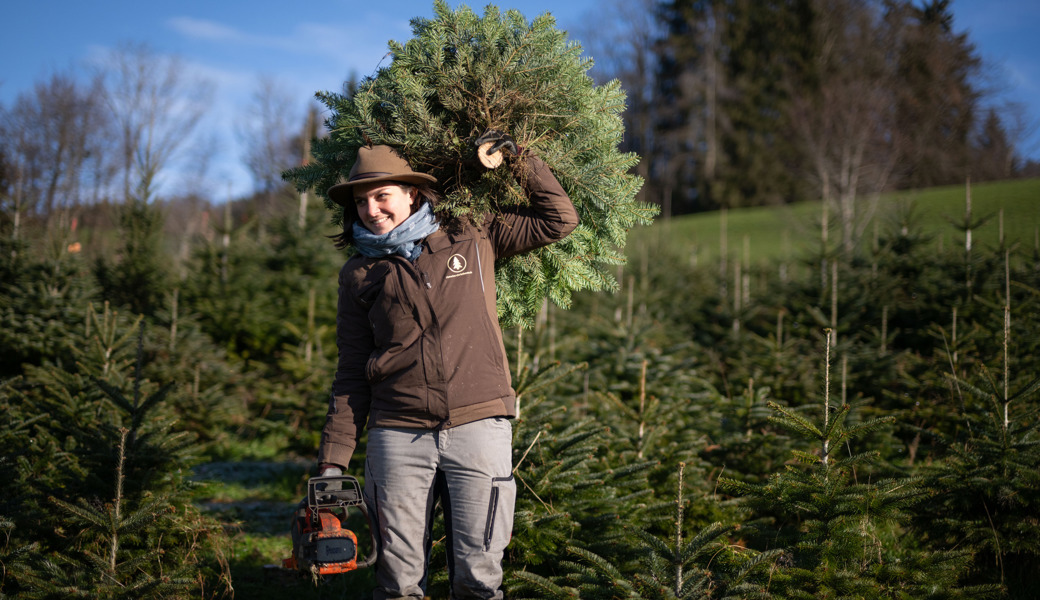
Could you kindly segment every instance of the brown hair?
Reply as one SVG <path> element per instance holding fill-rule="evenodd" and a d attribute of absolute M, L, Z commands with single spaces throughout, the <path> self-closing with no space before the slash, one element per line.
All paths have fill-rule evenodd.
<path fill-rule="evenodd" d="M 353 244 L 353 225 L 358 219 L 358 214 L 356 208 L 352 206 L 345 206 L 343 212 L 343 232 L 329 237 L 333 240 L 336 249 L 343 249 Z M 400 187 L 407 193 L 413 189 L 417 190 L 418 202 L 413 204 L 413 214 L 426 201 L 434 210 L 440 200 L 440 196 L 427 184 L 419 185 L 397 181 L 389 182 Z M 438 216 L 438 220 L 442 219 Z"/>

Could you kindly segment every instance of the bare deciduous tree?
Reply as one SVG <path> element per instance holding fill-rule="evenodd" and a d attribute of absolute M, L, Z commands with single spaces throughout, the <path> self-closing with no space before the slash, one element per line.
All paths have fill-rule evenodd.
<path fill-rule="evenodd" d="M 205 112 L 212 90 L 209 82 L 186 76 L 179 58 L 160 55 L 144 44 L 125 44 L 110 54 L 105 75 L 108 80 L 107 98 L 118 132 L 120 164 L 124 198 L 148 202 L 155 197 L 158 176 L 178 151 L 190 138 Z"/>
<path fill-rule="evenodd" d="M 83 203 L 98 202 L 103 196 L 112 176 L 105 145 L 106 115 L 100 102 L 101 81 L 96 79 L 87 86 L 77 82 L 72 75 L 59 73 L 37 84 L 32 91 L 18 96 L 12 108 L 1 113 L 0 135 L 10 191 L 7 203 L 11 203 L 17 214 L 48 216 L 56 209 L 75 207 Z"/>
<path fill-rule="evenodd" d="M 252 104 L 248 107 L 238 128 L 239 136 L 245 147 L 243 159 L 250 171 L 259 192 L 269 192 L 281 185 L 281 172 L 299 161 L 292 148 L 292 138 L 298 122 L 302 120 L 294 109 L 294 99 L 274 78 L 261 76 L 252 97 Z"/>
<path fill-rule="evenodd" d="M 893 77 L 890 61 L 886 61 L 884 32 L 870 3 L 862 0 L 829 0 L 820 3 L 815 34 L 820 51 L 817 67 L 820 83 L 813 94 L 793 94 L 791 122 L 812 168 L 811 176 L 820 197 L 827 207 L 836 209 L 841 235 L 841 248 L 846 254 L 852 251 L 875 210 L 880 193 L 887 189 L 897 158 L 889 134 L 894 121 Z"/>
<path fill-rule="evenodd" d="M 635 171 L 649 184 L 656 138 L 654 129 L 658 121 L 654 72 L 657 63 L 656 46 L 661 33 L 654 0 L 613 0 L 600 6 L 584 20 L 585 25 L 575 30 L 575 36 L 582 44 L 583 48 L 596 62 L 591 74 L 602 81 L 618 78 L 626 92 L 625 131 L 624 149 L 639 154 L 642 158 Z M 645 185 L 640 191 L 639 201 L 646 201 L 645 194 L 654 192 Z"/>
<path fill-rule="evenodd" d="M 303 119 L 294 108 L 294 100 L 284 87 L 271 77 L 263 76 L 258 80 L 251 104 L 243 114 L 243 119 L 238 125 L 238 135 L 244 146 L 243 161 L 251 172 L 260 200 L 258 208 L 262 222 L 264 217 L 277 209 L 277 196 L 279 191 L 287 188 L 282 181 L 281 172 L 300 163 L 299 152 L 293 148 L 299 126 Z"/>
<path fill-rule="evenodd" d="M 298 152 L 300 163 L 304 165 L 308 164 L 312 161 L 311 148 L 312 140 L 317 139 L 323 130 L 317 104 L 312 103 L 308 106 L 305 123 L 299 137 Z M 304 189 L 299 195 L 298 226 L 302 229 L 307 224 L 307 210 L 309 202 L 309 191 Z"/>

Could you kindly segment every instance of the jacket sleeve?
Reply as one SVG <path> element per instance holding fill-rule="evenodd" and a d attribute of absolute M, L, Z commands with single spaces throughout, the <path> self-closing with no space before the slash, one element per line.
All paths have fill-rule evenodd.
<path fill-rule="evenodd" d="M 333 382 L 326 422 L 322 432 L 318 455 L 318 462 L 339 465 L 346 469 L 367 421 L 371 399 L 370 387 L 365 372 L 367 362 L 374 346 L 372 334 L 368 324 L 367 310 L 358 300 L 354 291 L 354 285 L 349 281 L 348 270 L 346 264 L 339 275 L 339 293 L 337 317 L 337 343 L 339 355 L 335 377 Z"/>
<path fill-rule="evenodd" d="M 526 160 L 528 172 L 524 178 L 524 190 L 529 200 L 529 205 L 510 207 L 494 217 L 488 225 L 489 233 L 497 258 L 508 257 L 541 247 L 564 238 L 579 225 L 579 218 L 572 202 L 546 163 L 536 156 L 529 155 Z"/>

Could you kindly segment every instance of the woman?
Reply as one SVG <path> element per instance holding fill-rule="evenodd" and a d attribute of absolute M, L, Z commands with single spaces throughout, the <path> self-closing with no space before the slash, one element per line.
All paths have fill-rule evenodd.
<path fill-rule="evenodd" d="M 494 261 L 561 240 L 578 225 L 578 217 L 569 198 L 544 162 L 531 154 L 524 157 L 527 172 L 522 179 L 530 206 L 513 208 L 478 222 L 443 229 L 433 212 L 435 177 L 417 172 L 389 146 L 362 147 L 347 181 L 328 189 L 329 198 L 346 208 L 340 247 L 352 243 L 357 251 L 340 270 L 337 327 L 338 365 L 319 452 L 322 474 L 337 474 L 347 468 L 361 432 L 368 427 L 364 494 L 379 537 L 375 598 L 422 598 L 425 592 L 433 509 L 437 497 L 444 508 L 449 578 L 453 598 L 501 598 L 502 556 L 511 534 L 515 493 L 511 456 L 511 418 L 515 416 L 515 399 L 496 309 Z M 519 151 L 510 136 L 492 131 L 478 139 L 477 145 L 493 142 L 488 154 Z"/>

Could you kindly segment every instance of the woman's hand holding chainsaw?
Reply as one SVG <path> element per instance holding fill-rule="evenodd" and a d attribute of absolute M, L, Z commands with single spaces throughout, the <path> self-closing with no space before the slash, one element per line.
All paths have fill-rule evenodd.
<path fill-rule="evenodd" d="M 319 466 L 319 474 L 321 477 L 338 476 L 343 476 L 343 469 L 337 465 L 329 464 L 323 464 Z"/>

